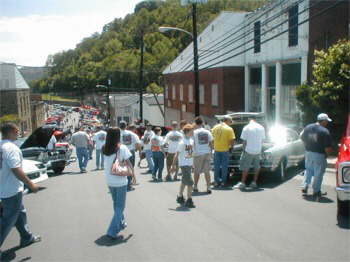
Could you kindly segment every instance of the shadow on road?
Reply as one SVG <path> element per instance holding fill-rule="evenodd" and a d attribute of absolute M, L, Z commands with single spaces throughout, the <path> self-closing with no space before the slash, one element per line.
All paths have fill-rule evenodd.
<path fill-rule="evenodd" d="M 193 192 L 192 195 L 193 197 L 197 196 L 201 196 L 210 195 L 209 193 L 205 192 Z"/>
<path fill-rule="evenodd" d="M 17 246 L 10 249 L 6 250 L 2 253 L 2 255 L 0 259 L 1 262 L 8 262 L 12 261 L 16 259 L 16 251 L 17 251 L 23 248 L 19 246 Z M 17 261 L 22 261 L 22 262 L 26 261 L 31 260 L 31 257 L 27 257 Z"/>
<path fill-rule="evenodd" d="M 170 211 L 183 212 L 189 212 L 190 210 L 191 209 L 184 206 L 180 206 L 174 209 L 175 208 L 169 208 Z"/>
<path fill-rule="evenodd" d="M 345 216 L 338 215 L 337 218 L 337 222 L 338 222 L 337 224 L 339 228 L 346 229 L 350 229 L 350 218 L 348 215 L 347 217 Z"/>
<path fill-rule="evenodd" d="M 307 201 L 313 202 L 326 203 L 332 203 L 335 202 L 331 199 L 325 196 L 322 196 L 319 200 L 318 202 L 316 198 L 316 197 L 312 195 L 305 195 L 307 196 L 303 196 L 303 199 Z"/>
<path fill-rule="evenodd" d="M 120 239 L 115 240 L 111 240 L 107 235 L 104 235 L 100 237 L 96 240 L 95 239 L 95 244 L 97 244 L 99 246 L 108 246 L 106 247 L 114 246 L 122 244 L 127 243 L 132 236 L 133 238 L 133 234 L 129 234 L 126 238 L 124 237 Z"/>

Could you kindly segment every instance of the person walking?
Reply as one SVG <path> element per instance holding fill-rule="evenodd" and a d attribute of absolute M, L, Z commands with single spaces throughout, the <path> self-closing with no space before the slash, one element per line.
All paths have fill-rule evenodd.
<path fill-rule="evenodd" d="M 92 160 L 93 156 L 92 158 L 94 147 L 94 142 L 93 138 L 94 136 L 93 132 L 91 128 L 90 127 L 87 131 L 87 132 L 89 139 L 88 147 L 89 155 L 89 160 Z"/>
<path fill-rule="evenodd" d="M 153 155 L 151 148 L 151 141 L 152 137 L 156 134 L 152 131 L 152 126 L 149 122 L 146 127 L 146 131 L 145 131 L 143 136 L 141 140 L 142 140 L 143 145 L 143 149 L 145 153 L 146 158 L 148 165 L 148 173 L 153 173 L 154 165 L 153 159 L 152 155 Z"/>
<path fill-rule="evenodd" d="M 163 148 L 164 142 L 163 138 L 161 135 L 162 130 L 159 126 L 154 129 L 155 135 L 151 137 L 151 141 L 150 142 L 151 144 L 152 158 L 154 162 L 154 167 L 152 173 L 152 177 L 154 181 L 162 182 L 162 176 L 164 165 L 164 153 Z M 158 172 L 158 176 L 157 178 L 157 174 Z"/>
<path fill-rule="evenodd" d="M 109 128 L 107 132 L 105 145 L 103 146 L 104 162 L 105 169 L 104 172 L 106 180 L 107 185 L 109 189 L 113 202 L 113 206 L 114 214 L 107 230 L 107 236 L 112 240 L 120 240 L 124 236 L 118 235 L 127 225 L 125 220 L 124 211 L 126 203 L 126 196 L 128 184 L 128 180 L 126 176 L 119 176 L 112 173 L 112 169 L 113 165 L 117 158 L 120 163 L 123 162 L 132 170 L 132 178 L 135 178 L 134 170 L 130 161 L 132 155 L 128 148 L 124 145 L 120 143 L 121 135 L 121 130 L 118 128 L 112 127 L 114 128 Z"/>
<path fill-rule="evenodd" d="M 76 148 L 76 152 L 79 164 L 79 166 L 81 173 L 86 173 L 86 169 L 89 159 L 89 150 L 88 152 L 89 137 L 87 133 L 85 132 L 83 127 L 81 127 L 77 132 L 72 135 L 71 142 Z"/>
<path fill-rule="evenodd" d="M 99 170 L 101 166 L 101 169 L 104 169 L 104 155 L 102 151 L 102 147 L 104 146 L 106 139 L 106 135 L 107 135 L 106 131 L 103 130 L 101 126 L 99 126 L 98 128 L 97 126 L 97 131 L 94 135 L 93 139 L 96 149 L 96 169 Z"/>
<path fill-rule="evenodd" d="M 322 113 L 317 116 L 317 122 L 306 126 L 301 135 L 301 138 L 305 146 L 306 151 L 305 156 L 305 167 L 306 169 L 304 179 L 302 186 L 302 194 L 306 196 L 313 176 L 312 189 L 313 187 L 313 195 L 318 201 L 322 196 L 321 188 L 324 174 L 327 166 L 327 154 L 332 152 L 332 142 L 330 133 L 328 129 L 326 128 L 331 120 L 326 113 Z"/>
<path fill-rule="evenodd" d="M 203 173 L 205 174 L 206 184 L 207 184 L 207 188 L 206 192 L 209 194 L 211 193 L 210 184 L 211 186 L 210 171 L 210 167 L 211 157 L 213 145 L 213 137 L 210 131 L 206 129 L 203 125 L 203 119 L 200 117 L 195 117 L 195 129 L 193 133 L 194 145 L 194 187 L 193 191 L 198 193 L 198 185 L 200 174 Z"/>
<path fill-rule="evenodd" d="M 243 151 L 241 157 L 240 164 L 240 168 L 242 172 L 242 177 L 241 181 L 234 188 L 245 189 L 246 187 L 246 182 L 250 168 L 253 167 L 255 172 L 254 178 L 249 187 L 254 189 L 258 188 L 257 183 L 260 172 L 260 158 L 262 150 L 263 142 L 266 138 L 265 132 L 265 128 L 255 121 L 257 120 L 252 116 L 249 123 L 244 127 L 241 134 L 241 138 L 243 141 Z"/>
<path fill-rule="evenodd" d="M 133 132 L 130 130 L 126 130 L 127 124 L 125 121 L 121 121 L 119 125 L 119 126 L 121 130 L 121 143 L 127 147 L 131 153 L 132 155 L 130 159 L 130 161 L 134 169 L 135 163 L 135 152 L 140 149 L 141 143 L 139 137 Z M 132 181 L 131 177 L 128 177 L 128 191 L 134 190 L 133 186 L 132 185 Z M 135 127 L 132 124 L 131 128 Z"/>
<path fill-rule="evenodd" d="M 215 182 L 214 187 L 222 186 L 227 187 L 228 169 L 229 156 L 229 152 L 230 148 L 234 145 L 235 135 L 234 130 L 229 126 L 232 124 L 232 120 L 230 116 L 225 116 L 222 122 L 216 125 L 212 130 L 214 141 L 214 176 Z"/>
<path fill-rule="evenodd" d="M 183 135 L 178 129 L 178 125 L 177 121 L 172 121 L 172 130 L 167 133 L 164 143 L 167 144 L 167 157 L 166 155 L 167 172 L 166 181 L 170 181 L 172 180 L 171 175 L 171 166 L 173 165 L 174 159 L 176 152 L 178 146 L 183 137 Z M 173 179 L 176 181 L 177 179 L 179 168 L 177 161 L 175 164 L 176 169 L 175 174 Z"/>
<path fill-rule="evenodd" d="M 14 123 L 5 123 L 1 128 L 2 139 L 0 143 L 0 209 L 2 209 L 2 214 L 0 217 L 0 248 L 9 234 L 12 228 L 15 226 L 20 236 L 20 246 L 24 247 L 34 243 L 40 241 L 41 237 L 35 235 L 29 231 L 27 220 L 27 214 L 23 204 L 23 196 L 24 184 L 26 184 L 33 193 L 37 193 L 39 189 L 25 174 L 22 167 L 23 165 L 23 159 L 22 152 L 14 142 L 18 137 L 19 129 Z M 0 250 L 0 262 L 2 254 Z"/>
<path fill-rule="evenodd" d="M 179 165 L 181 169 L 182 174 L 182 178 L 179 193 L 176 200 L 179 204 L 184 205 L 189 208 L 195 208 L 192 198 L 193 184 L 194 184 L 192 176 L 193 158 L 193 154 L 194 142 L 192 137 L 193 133 L 193 125 L 188 124 L 183 127 L 184 138 L 179 142 L 173 161 L 171 169 L 172 172 L 176 172 L 177 166 L 177 160 L 179 160 Z M 183 194 L 185 189 L 187 186 L 187 200 L 185 201 Z"/>

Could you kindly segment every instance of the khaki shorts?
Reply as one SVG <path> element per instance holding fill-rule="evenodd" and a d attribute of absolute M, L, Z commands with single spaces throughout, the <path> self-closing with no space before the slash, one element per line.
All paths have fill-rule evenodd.
<path fill-rule="evenodd" d="M 250 154 L 244 151 L 241 156 L 240 163 L 240 170 L 245 171 L 249 171 L 250 168 L 254 168 L 255 171 L 258 171 L 260 168 L 260 154 L 255 154 L 257 155 Z"/>
<path fill-rule="evenodd" d="M 210 165 L 211 157 L 210 153 L 206 154 L 197 156 L 194 156 L 194 173 L 198 174 L 205 173 L 210 171 Z"/>
<path fill-rule="evenodd" d="M 181 166 L 182 178 L 182 183 L 187 186 L 193 186 L 194 182 L 191 174 L 192 168 L 191 166 Z"/>
<path fill-rule="evenodd" d="M 176 153 L 168 153 L 166 158 L 166 162 L 168 170 L 170 168 L 171 168 L 172 165 L 174 160 L 175 154 Z M 178 168 L 178 159 L 176 163 L 176 168 Z"/>

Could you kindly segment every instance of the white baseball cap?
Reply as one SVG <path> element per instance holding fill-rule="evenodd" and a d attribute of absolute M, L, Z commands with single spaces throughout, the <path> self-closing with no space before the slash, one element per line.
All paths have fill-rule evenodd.
<path fill-rule="evenodd" d="M 332 122 L 332 118 L 331 120 L 328 115 L 324 113 L 322 113 L 318 115 L 317 118 L 318 121 L 325 121 Z"/>

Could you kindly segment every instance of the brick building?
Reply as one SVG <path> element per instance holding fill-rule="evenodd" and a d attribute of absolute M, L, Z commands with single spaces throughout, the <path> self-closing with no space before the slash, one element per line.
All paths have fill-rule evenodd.
<path fill-rule="evenodd" d="M 32 128 L 32 121 L 30 101 L 30 91 L 29 87 L 18 70 L 15 64 L 10 64 L 2 63 L 0 66 L 0 117 L 7 115 L 14 114 L 20 119 L 19 126 L 22 134 L 31 132 Z"/>
<path fill-rule="evenodd" d="M 44 102 L 42 101 L 36 101 L 32 100 L 31 103 L 32 122 L 32 130 L 34 130 L 41 126 L 45 124 L 46 116 L 46 106 Z"/>
<path fill-rule="evenodd" d="M 341 39 L 348 39 L 349 31 L 349 1 L 337 0 L 273 0 L 266 5 L 250 13 L 243 13 L 223 12 L 198 36 L 199 54 L 201 113 L 209 122 L 214 122 L 214 114 L 223 114 L 229 111 L 245 111 L 264 112 L 270 120 L 288 124 L 299 124 L 302 112 L 298 109 L 295 93 L 296 87 L 303 83 L 311 80 L 315 50 L 327 48 Z M 193 47 L 191 43 L 163 72 L 166 86 L 165 99 L 166 123 L 174 119 L 193 118 L 194 106 L 191 102 L 193 98 Z"/>

